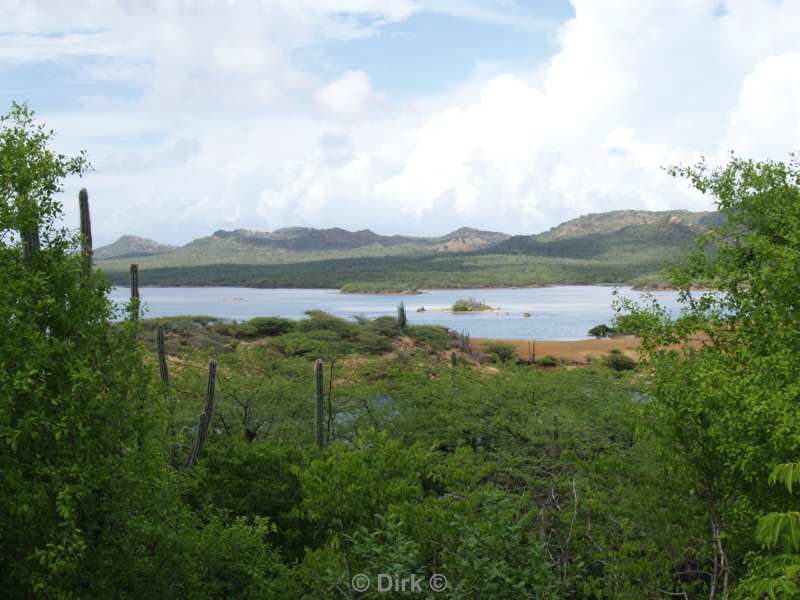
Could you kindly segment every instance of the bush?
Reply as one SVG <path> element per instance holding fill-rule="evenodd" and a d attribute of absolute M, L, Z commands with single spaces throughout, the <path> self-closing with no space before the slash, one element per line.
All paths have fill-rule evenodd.
<path fill-rule="evenodd" d="M 553 367 L 557 366 L 561 363 L 558 358 L 552 355 L 546 355 L 535 362 L 540 366 L 549 367 Z"/>
<path fill-rule="evenodd" d="M 394 350 L 395 347 L 392 339 L 368 330 L 359 332 L 355 341 L 355 350 L 370 354 L 380 354 Z"/>
<path fill-rule="evenodd" d="M 415 342 L 423 344 L 429 347 L 432 352 L 440 352 L 445 350 L 449 347 L 450 335 L 446 327 L 434 325 L 415 325 L 406 327 L 406 332 Z"/>
<path fill-rule="evenodd" d="M 295 329 L 300 332 L 307 332 L 321 330 L 331 331 L 337 333 L 341 339 L 353 338 L 356 332 L 357 325 L 346 320 L 329 314 L 319 310 L 313 310 L 305 312 L 308 318 L 298 321 Z"/>
<path fill-rule="evenodd" d="M 289 319 L 278 317 L 257 317 L 238 325 L 235 331 L 236 337 L 249 338 L 282 335 L 295 330 L 297 323 Z"/>
<path fill-rule="evenodd" d="M 313 359 L 320 358 L 326 359 L 334 356 L 348 353 L 351 349 L 351 345 L 345 342 L 334 332 L 324 331 L 294 332 L 286 334 L 275 339 L 273 346 L 286 356 L 301 356 Z"/>
<path fill-rule="evenodd" d="M 604 362 L 608 367 L 617 371 L 621 371 L 634 369 L 636 366 L 636 362 L 632 359 L 618 350 L 612 350 L 606 357 Z"/>
<path fill-rule="evenodd" d="M 368 331 L 377 335 L 393 339 L 401 335 L 402 331 L 398 319 L 390 316 L 383 316 L 366 322 L 364 326 Z"/>
<path fill-rule="evenodd" d="M 195 471 L 196 477 L 188 499 L 195 507 L 212 506 L 232 517 L 267 517 L 278 529 L 269 533 L 268 538 L 289 560 L 302 558 L 305 546 L 313 545 L 316 531 L 307 524 L 295 509 L 302 499 L 299 483 L 295 471 L 304 465 L 307 459 L 301 448 L 273 442 L 267 443 L 248 443 L 241 438 L 206 445 L 204 458 Z"/>
<path fill-rule="evenodd" d="M 616 330 L 604 324 L 600 324 L 592 328 L 588 331 L 588 335 L 598 338 L 606 337 L 612 334 L 616 333 Z"/>
<path fill-rule="evenodd" d="M 512 344 L 501 342 L 492 342 L 484 345 L 483 347 L 493 358 L 494 362 L 505 362 L 516 358 L 516 352 Z"/>
<path fill-rule="evenodd" d="M 458 299 L 452 306 L 452 312 L 476 312 L 486 310 L 491 310 L 492 307 L 481 301 L 476 300 L 475 298 L 468 298 L 464 299 Z"/>

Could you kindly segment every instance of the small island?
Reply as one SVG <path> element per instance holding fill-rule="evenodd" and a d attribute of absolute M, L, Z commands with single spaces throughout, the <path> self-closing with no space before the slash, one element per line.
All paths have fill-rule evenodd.
<path fill-rule="evenodd" d="M 488 305 L 483 301 L 479 301 L 474 298 L 467 298 L 465 299 L 459 299 L 452 305 L 451 312 L 483 312 L 496 310 L 495 308 Z"/>

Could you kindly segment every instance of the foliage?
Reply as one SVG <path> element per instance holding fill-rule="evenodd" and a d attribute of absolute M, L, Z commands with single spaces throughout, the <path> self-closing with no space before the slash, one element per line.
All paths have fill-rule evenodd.
<path fill-rule="evenodd" d="M 800 369 L 797 298 L 800 288 L 796 267 L 800 258 L 800 165 L 794 157 L 787 163 L 749 161 L 732 156 L 727 166 L 711 170 L 704 164 L 673 169 L 672 174 L 687 178 L 698 191 L 712 195 L 727 221 L 701 238 L 694 252 L 669 271 L 671 285 L 680 290 L 685 312 L 674 320 L 654 301 L 644 306 L 622 305 L 628 311 L 624 324 L 640 333 L 653 375 L 654 408 L 663 422 L 664 441 L 683 465 L 694 494 L 706 499 L 710 544 L 715 548 L 712 579 L 723 595 L 729 593 L 734 575 L 746 557 L 759 550 L 752 535 L 759 516 L 779 510 L 784 497 L 763 485 L 774 465 L 787 462 L 800 453 L 800 418 L 795 405 Z M 791 519 L 773 517 L 761 523 L 771 531 L 791 532 Z M 697 284 L 711 284 L 716 291 L 694 291 Z"/>
<path fill-rule="evenodd" d="M 492 308 L 482 301 L 480 301 L 470 297 L 471 298 L 459 299 L 452 304 L 452 312 L 478 312 L 486 310 L 491 310 Z"/>
<path fill-rule="evenodd" d="M 7 244 L 15 232 L 21 234 L 37 230 L 43 242 L 54 244 L 63 243 L 64 233 L 56 228 L 57 220 L 63 210 L 56 194 L 62 191 L 62 181 L 66 176 L 84 174 L 90 167 L 84 152 L 74 157 L 69 157 L 53 152 L 49 147 L 55 133 L 35 121 L 34 114 L 25 104 L 12 103 L 10 112 L 0 117 L 0 242 Z"/>
<path fill-rule="evenodd" d="M 166 412 L 151 387 L 152 380 L 136 338 L 136 322 L 115 323 L 115 309 L 107 295 L 110 287 L 99 272 L 84 274 L 77 236 L 55 225 L 62 216 L 62 206 L 56 195 L 66 174 L 81 174 L 87 166 L 83 156 L 69 159 L 47 149 L 53 134 L 36 125 L 28 108 L 14 104 L 11 113 L 0 119 L 0 316 L 5 328 L 0 341 L 0 472 L 4 473 L 0 497 L 0 585 L 8 597 L 106 598 L 176 596 L 206 598 L 222 595 L 263 597 L 273 572 L 281 568 L 264 538 L 269 524 L 249 519 L 228 523 L 212 515 L 192 513 L 177 496 L 178 482 L 164 463 L 163 435 Z"/>
<path fill-rule="evenodd" d="M 536 363 L 540 366 L 547 367 L 554 367 L 559 366 L 560 362 L 558 358 L 552 355 L 547 355 L 537 359 Z"/>
<path fill-rule="evenodd" d="M 450 336 L 446 327 L 434 325 L 411 325 L 406 327 L 405 333 L 417 343 L 427 346 L 431 352 L 440 352 L 447 349 L 450 341 Z"/>
<path fill-rule="evenodd" d="M 604 363 L 610 368 L 617 371 L 621 371 L 633 369 L 636 367 L 636 361 L 620 351 L 615 349 L 610 351 L 608 355 L 604 358 Z"/>
<path fill-rule="evenodd" d="M 503 342 L 490 342 L 483 345 L 482 348 L 492 355 L 496 362 L 504 362 L 512 360 L 516 358 L 516 352 L 514 346 L 511 344 Z"/>
<path fill-rule="evenodd" d="M 257 317 L 245 322 L 237 324 L 237 337 L 248 338 L 253 338 L 265 336 L 276 336 L 291 332 L 295 329 L 296 323 L 289 319 L 278 317 Z"/>
<path fill-rule="evenodd" d="M 600 324 L 593 327 L 588 331 L 588 335 L 598 338 L 607 337 L 612 334 L 617 332 L 615 329 L 605 324 Z"/>

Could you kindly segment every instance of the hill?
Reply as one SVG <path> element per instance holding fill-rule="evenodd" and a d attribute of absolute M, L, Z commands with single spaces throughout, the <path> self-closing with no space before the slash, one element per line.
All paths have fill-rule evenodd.
<path fill-rule="evenodd" d="M 721 223 L 722 218 L 719 212 L 692 212 L 684 210 L 661 211 L 619 210 L 602 213 L 594 213 L 582 216 L 565 222 L 543 233 L 534 236 L 539 241 L 544 242 L 578 237 L 594 234 L 611 233 L 630 226 L 659 225 L 683 225 L 694 231 L 701 231 Z"/>
<path fill-rule="evenodd" d="M 586 215 L 566 222 L 542 234 L 515 236 L 464 227 L 441 237 L 383 236 L 368 230 L 352 232 L 342 229 L 287 228 L 265 233 L 245 230 L 219 231 L 163 253 L 139 256 L 141 285 L 219 285 L 223 286 L 343 288 L 350 292 L 388 293 L 434 287 L 465 288 L 635 282 L 664 268 L 669 261 L 685 253 L 697 235 L 721 221 L 718 213 L 678 211 L 618 211 Z M 130 259 L 118 257 L 96 262 L 115 283 L 124 284 Z"/>
<path fill-rule="evenodd" d="M 94 260 L 118 259 L 159 255 L 174 250 L 176 246 L 162 244 L 149 239 L 131 235 L 124 235 L 111 244 L 98 248 L 94 250 Z"/>
<path fill-rule="evenodd" d="M 506 234 L 469 228 L 462 228 L 440 237 L 386 236 L 377 234 L 367 229 L 353 232 L 340 228 L 320 229 L 301 227 L 292 227 L 269 232 L 263 232 L 240 229 L 230 231 L 218 230 L 206 237 L 196 239 L 179 248 L 172 247 L 167 251 L 146 253 L 107 253 L 105 248 L 98 249 L 95 255 L 103 269 L 114 271 L 127 269 L 130 257 L 137 256 L 141 268 L 187 267 L 220 264 L 288 264 L 320 260 L 475 251 L 489 247 L 510 237 Z"/>

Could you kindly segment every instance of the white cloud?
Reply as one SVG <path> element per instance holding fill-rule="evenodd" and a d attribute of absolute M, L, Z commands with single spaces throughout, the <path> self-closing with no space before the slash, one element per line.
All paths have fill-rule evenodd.
<path fill-rule="evenodd" d="M 358 70 L 352 70 L 344 73 L 337 79 L 321 88 L 316 95 L 317 104 L 323 112 L 333 117 L 348 120 L 366 117 L 381 101 L 381 96 L 374 91 L 368 76 L 365 72 Z"/>
<path fill-rule="evenodd" d="M 69 152 L 86 146 L 98 170 L 79 184 L 89 184 L 101 243 L 128 232 L 180 243 L 222 227 L 273 228 L 292 225 L 370 227 L 385 233 L 439 233 L 466 225 L 530 234 L 582 213 L 624 208 L 709 208 L 711 204 L 662 172 L 661 166 L 695 161 L 702 154 L 722 161 L 730 148 L 742 154 L 781 159 L 800 146 L 800 8 L 793 0 L 727 0 L 725 16 L 715 16 L 718 0 L 573 0 L 575 16 L 557 31 L 558 52 L 531 71 L 476 76 L 445 95 L 399 101 L 376 88 L 362 69 L 320 74 L 298 59 L 297 51 L 312 47 L 325 54 L 325 41 L 380 34 L 381 27 L 425 9 L 504 24 L 518 15 L 513 3 L 445 0 L 287 0 L 198 3 L 186 1 L 174 3 L 98 2 L 79 12 L 51 2 L 15 2 L 0 8 L 0 20 L 9 34 L 0 36 L 0 64 L 88 59 L 81 71 L 93 82 L 133 81 L 141 93 L 129 99 L 104 98 L 100 90 L 80 109 L 42 115 Z M 540 36 L 543 29 L 534 19 L 521 26 Z"/>
<path fill-rule="evenodd" d="M 743 81 L 738 101 L 730 115 L 729 129 L 726 144 L 743 156 L 754 155 L 786 156 L 790 152 L 800 151 L 800 50 L 766 56 Z"/>

